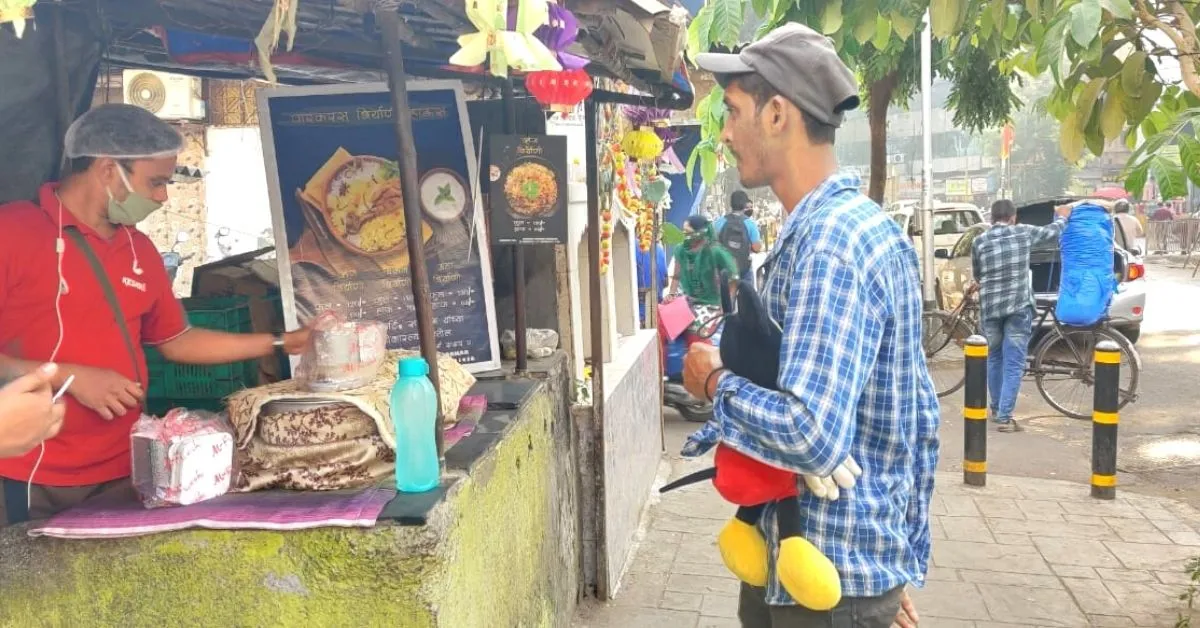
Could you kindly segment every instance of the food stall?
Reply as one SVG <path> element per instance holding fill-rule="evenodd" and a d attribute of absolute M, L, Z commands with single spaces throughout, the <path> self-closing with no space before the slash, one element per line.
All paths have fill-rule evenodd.
<path fill-rule="evenodd" d="M 597 152 L 585 149 L 586 183 L 559 192 L 567 207 L 562 240 L 499 241 L 488 190 L 503 189 L 507 179 L 484 168 L 493 137 L 541 134 L 528 106 L 580 105 L 581 96 L 540 89 L 495 42 L 516 34 L 528 42 L 544 25 L 526 15 L 536 0 L 500 4 L 514 12 L 507 30 L 479 17 L 481 1 L 68 0 L 28 4 L 36 30 L 0 33 L 3 63 L 37 77 L 37 91 L 15 91 L 1 109 L 14 114 L 6 134 L 37 129 L 57 147 L 69 121 L 84 109 L 101 64 L 153 68 L 208 78 L 264 77 L 281 83 L 257 94 L 285 318 L 299 324 L 332 309 L 348 319 L 381 321 L 389 354 L 380 372 L 390 370 L 402 349 L 424 356 L 438 392 L 442 482 L 432 492 L 395 494 L 386 484 L 330 485 L 328 476 L 286 473 L 213 499 L 180 507 L 146 509 L 140 504 L 92 502 L 47 521 L 0 530 L 0 625 L 295 625 L 391 624 L 409 626 L 567 625 L 580 594 L 608 595 L 621 577 L 662 444 L 640 437 L 661 419 L 636 410 L 660 392 L 653 330 L 606 338 L 600 316 L 616 320 L 614 293 L 634 286 L 631 272 L 614 279 L 603 262 L 602 206 L 614 201 L 614 183 L 601 190 Z M 583 104 L 585 146 L 598 146 L 599 107 L 689 107 L 692 95 L 680 58 L 683 24 L 678 14 L 651 0 L 567 3 L 579 21 L 578 41 L 543 44 L 563 67 L 563 53 L 587 58 L 589 96 Z M 236 393 L 227 401 L 239 453 L 276 432 L 272 447 L 296 434 L 287 421 L 314 410 L 293 380 Z M 590 312 L 589 345 L 529 360 L 525 316 L 541 310 L 526 274 L 530 259 L 549 260 L 555 277 L 551 311 Z M 525 198 L 507 198 L 516 222 L 539 233 L 552 227 L 540 171 L 526 168 L 512 188 Z M 377 392 L 358 392 L 333 400 L 373 419 L 336 422 L 389 442 Z M 56 177 L 59 155 L 32 147 L 21 153 L 23 178 L 38 181 Z M 502 312 L 512 314 L 516 360 L 503 362 L 498 349 Z M 591 403 L 577 403 L 574 373 L 591 357 Z M 466 430 L 454 423 L 465 399 L 484 400 L 486 407 Z M 622 469 L 616 453 L 627 442 L 642 442 L 632 469 Z M 371 214 L 355 216 L 349 198 L 371 196 Z M 588 256 L 571 266 L 563 250 L 583 246 Z M 569 321 L 554 330 L 567 339 L 585 330 Z M 20 182 L 4 182 L 11 198 L 20 197 Z M 247 461 L 269 471 L 280 459 Z M 572 292 L 599 305 L 585 310 Z M 587 289 L 565 289 L 571 276 Z M 499 116 L 485 105 L 500 100 Z"/>

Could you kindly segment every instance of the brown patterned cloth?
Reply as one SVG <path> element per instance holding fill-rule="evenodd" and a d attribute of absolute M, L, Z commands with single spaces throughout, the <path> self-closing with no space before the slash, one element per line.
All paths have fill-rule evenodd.
<path fill-rule="evenodd" d="M 238 448 L 235 454 L 240 471 L 236 491 L 243 492 L 273 488 L 299 490 L 330 490 L 370 486 L 394 472 L 395 430 L 390 419 L 390 392 L 397 376 L 397 365 L 400 359 L 418 353 L 409 351 L 390 351 L 375 380 L 363 388 L 337 393 L 312 393 L 298 389 L 296 381 L 290 380 L 238 392 L 228 399 L 229 417 L 235 428 Z M 475 378 L 449 356 L 438 355 L 441 404 L 448 424 L 456 420 L 460 400 L 475 382 Z M 307 399 L 334 402 L 327 405 L 298 411 L 263 414 L 264 406 L 274 401 Z"/>

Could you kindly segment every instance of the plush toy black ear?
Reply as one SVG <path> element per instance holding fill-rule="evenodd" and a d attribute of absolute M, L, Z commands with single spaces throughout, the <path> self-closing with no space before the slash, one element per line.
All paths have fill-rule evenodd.
<path fill-rule="evenodd" d="M 731 306 L 729 297 L 722 291 L 723 308 L 727 309 L 719 344 L 722 363 L 734 373 L 748 379 L 760 387 L 776 389 L 779 372 L 779 357 L 782 335 L 780 328 L 771 319 L 752 282 L 739 281 L 737 287 L 737 311 L 730 312 Z"/>

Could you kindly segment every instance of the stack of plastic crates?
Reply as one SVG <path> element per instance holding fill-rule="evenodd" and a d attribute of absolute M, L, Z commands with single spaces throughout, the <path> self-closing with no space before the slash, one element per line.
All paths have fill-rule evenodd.
<path fill-rule="evenodd" d="M 146 411 L 159 417 L 171 408 L 184 407 L 192 409 L 221 410 L 225 397 L 244 388 L 257 386 L 259 382 L 259 368 L 257 359 L 228 364 L 204 366 L 170 363 L 155 348 L 145 347 L 149 387 L 146 404 Z M 250 298 L 241 296 L 181 299 L 191 326 L 233 333 L 248 333 L 252 331 Z"/>

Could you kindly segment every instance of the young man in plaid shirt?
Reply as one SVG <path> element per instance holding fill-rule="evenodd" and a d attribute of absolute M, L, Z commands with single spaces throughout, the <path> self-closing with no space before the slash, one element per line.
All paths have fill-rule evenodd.
<path fill-rule="evenodd" d="M 1016 223 L 1016 208 L 1010 200 L 1002 199 L 994 203 L 991 211 L 992 227 L 972 242 L 973 275 L 977 283 L 971 288 L 980 292 L 983 329 L 988 342 L 988 381 L 991 413 L 1001 432 L 1016 432 L 1022 429 L 1012 416 L 1024 372 L 1028 346 L 1031 339 L 1035 305 L 1030 268 L 1030 252 L 1032 247 L 1059 238 L 1070 213 L 1070 206 L 1056 207 L 1057 219 L 1049 225 L 1041 227 Z"/>

